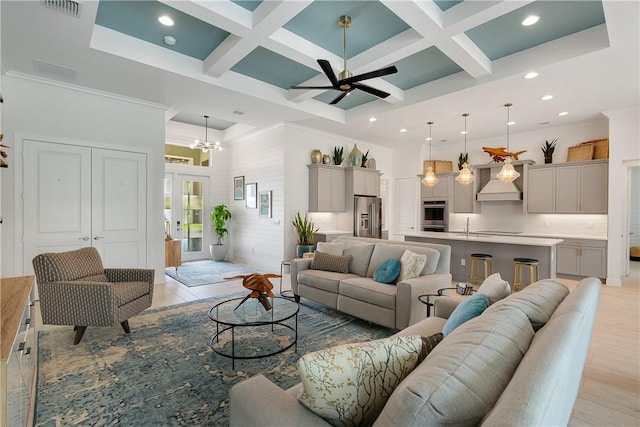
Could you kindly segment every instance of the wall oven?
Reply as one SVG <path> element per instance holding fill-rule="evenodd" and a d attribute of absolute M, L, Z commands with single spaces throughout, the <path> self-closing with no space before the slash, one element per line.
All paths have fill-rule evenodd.
<path fill-rule="evenodd" d="M 421 210 L 422 220 L 421 225 L 423 231 L 448 232 L 448 204 L 447 200 L 423 200 Z"/>

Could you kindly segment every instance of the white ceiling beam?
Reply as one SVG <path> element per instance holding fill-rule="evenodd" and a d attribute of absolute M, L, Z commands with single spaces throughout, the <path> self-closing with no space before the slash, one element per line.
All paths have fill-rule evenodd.
<path fill-rule="evenodd" d="M 499 2 L 467 1 L 460 3 L 444 12 L 442 18 L 443 27 L 446 33 L 452 36 L 462 33 L 525 6 L 535 0 L 520 0 L 516 1 L 510 0 L 504 0 Z"/>

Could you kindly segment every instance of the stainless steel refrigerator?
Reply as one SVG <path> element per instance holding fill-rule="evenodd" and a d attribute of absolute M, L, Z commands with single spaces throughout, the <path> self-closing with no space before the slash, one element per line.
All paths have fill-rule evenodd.
<path fill-rule="evenodd" d="M 354 235 L 360 237 L 382 238 L 382 202 L 381 198 L 372 196 L 354 196 Z"/>

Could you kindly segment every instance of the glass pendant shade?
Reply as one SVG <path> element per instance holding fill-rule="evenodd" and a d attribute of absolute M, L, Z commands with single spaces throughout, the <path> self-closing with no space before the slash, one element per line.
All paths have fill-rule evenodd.
<path fill-rule="evenodd" d="M 504 183 L 508 183 L 512 182 L 521 175 L 516 171 L 511 163 L 511 158 L 507 157 L 504 162 L 504 164 L 500 172 L 496 176 L 500 181 Z"/>
<path fill-rule="evenodd" d="M 439 179 L 435 174 L 432 167 L 430 166 L 429 166 L 421 182 L 425 185 L 429 187 L 432 187 L 436 185 L 439 181 Z"/>
<path fill-rule="evenodd" d="M 475 178 L 472 172 L 469 168 L 467 163 L 465 161 L 462 168 L 459 173 L 456 177 L 455 180 L 459 183 L 463 185 L 467 185 L 472 183 L 475 179 Z"/>

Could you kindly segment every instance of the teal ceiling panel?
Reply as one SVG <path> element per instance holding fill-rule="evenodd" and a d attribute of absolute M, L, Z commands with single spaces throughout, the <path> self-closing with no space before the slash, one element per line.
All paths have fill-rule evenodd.
<path fill-rule="evenodd" d="M 404 90 L 460 72 L 463 69 L 435 47 L 431 47 L 394 63 L 398 69 L 398 73 L 383 77 L 383 79 L 395 85 Z"/>
<path fill-rule="evenodd" d="M 320 72 L 261 47 L 258 47 L 231 68 L 232 71 L 266 82 L 284 89 L 289 89 L 290 86 L 299 84 L 319 74 Z"/>
<path fill-rule="evenodd" d="M 601 1 L 586 0 L 588 1 L 536 1 L 466 32 L 468 36 L 492 61 L 542 44 L 605 23 L 605 18 Z M 536 15 L 541 18 L 536 24 L 526 27 L 520 24 L 528 15 Z"/>
<path fill-rule="evenodd" d="M 231 1 L 239 6 L 240 6 L 249 11 L 253 12 L 262 2 L 262 0 L 233 0 Z"/>

